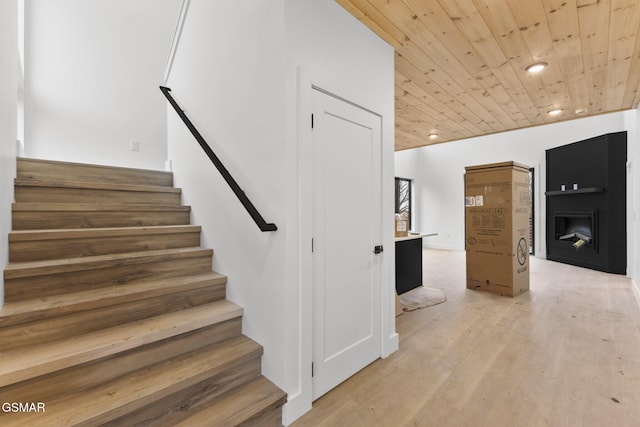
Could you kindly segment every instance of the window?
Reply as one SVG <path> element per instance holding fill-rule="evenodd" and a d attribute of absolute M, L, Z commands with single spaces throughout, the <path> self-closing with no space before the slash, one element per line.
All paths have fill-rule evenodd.
<path fill-rule="evenodd" d="M 405 213 L 408 221 L 409 229 L 411 229 L 412 219 L 412 206 L 411 193 L 412 191 L 411 180 L 402 178 L 395 177 L 395 213 Z"/>

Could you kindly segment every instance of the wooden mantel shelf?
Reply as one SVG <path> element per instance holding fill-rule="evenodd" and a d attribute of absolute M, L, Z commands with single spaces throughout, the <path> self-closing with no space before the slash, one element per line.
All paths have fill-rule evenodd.
<path fill-rule="evenodd" d="M 553 191 L 549 191 L 545 192 L 545 195 L 550 196 L 568 195 L 577 194 L 592 193 L 603 192 L 605 191 L 603 187 L 586 187 L 584 188 L 575 189 L 575 190 L 571 189 L 563 191 L 561 190 Z"/>

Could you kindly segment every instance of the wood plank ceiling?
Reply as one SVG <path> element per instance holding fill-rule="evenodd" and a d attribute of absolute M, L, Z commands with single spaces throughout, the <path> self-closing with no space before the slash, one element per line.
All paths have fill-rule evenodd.
<path fill-rule="evenodd" d="M 400 150 L 605 113 L 635 108 L 640 100 L 640 0 L 336 0 L 347 10 L 395 48 L 395 149 Z M 535 62 L 544 62 L 549 65 L 540 73 L 530 74 L 524 69 Z M 554 117 L 548 112 L 559 109 L 560 113 Z M 431 140 L 429 134 L 438 134 Z"/>

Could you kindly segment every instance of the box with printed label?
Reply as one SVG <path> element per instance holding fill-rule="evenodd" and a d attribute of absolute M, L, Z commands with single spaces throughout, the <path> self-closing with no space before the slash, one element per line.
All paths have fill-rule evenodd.
<path fill-rule="evenodd" d="M 493 164 L 466 167 L 465 184 L 465 236 L 467 288 L 488 291 L 502 295 L 515 296 L 529 290 L 529 236 L 531 201 L 528 166 L 512 162 L 504 162 Z"/>
<path fill-rule="evenodd" d="M 407 217 L 406 212 L 402 212 L 404 213 L 399 213 L 395 214 L 395 237 L 407 237 L 409 230 Z"/>

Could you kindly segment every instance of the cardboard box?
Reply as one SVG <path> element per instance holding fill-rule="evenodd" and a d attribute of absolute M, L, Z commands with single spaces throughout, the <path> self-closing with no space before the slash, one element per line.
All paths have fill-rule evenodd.
<path fill-rule="evenodd" d="M 395 237 L 408 237 L 409 228 L 408 221 L 405 214 L 395 214 Z"/>
<path fill-rule="evenodd" d="M 465 186 L 465 212 L 467 288 L 488 291 L 502 295 L 515 296 L 529 290 L 529 217 L 531 208 L 529 189 L 529 166 L 511 162 L 493 164 L 466 167 Z"/>

